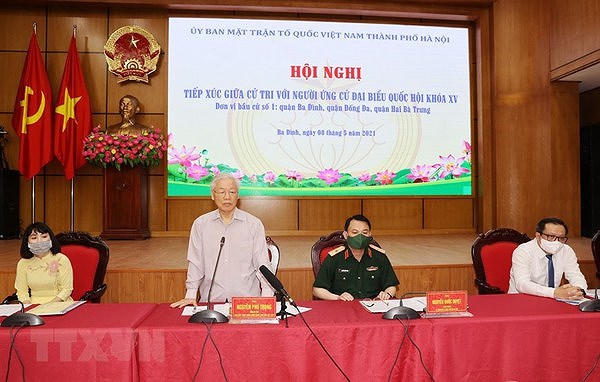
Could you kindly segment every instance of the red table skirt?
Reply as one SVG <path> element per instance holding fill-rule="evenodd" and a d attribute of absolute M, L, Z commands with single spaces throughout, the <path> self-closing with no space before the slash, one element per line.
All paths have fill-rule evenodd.
<path fill-rule="evenodd" d="M 211 341 L 208 337 L 208 327 L 203 324 L 190 324 L 180 311 L 167 305 L 143 304 L 85 304 L 63 316 L 44 317 L 46 325 L 21 329 L 16 336 L 15 345 L 25 367 L 25 380 L 108 381 L 191 381 L 195 374 L 198 381 L 240 381 L 343 381 L 347 378 L 353 381 L 430 381 L 429 372 L 437 382 L 446 381 L 579 381 L 591 370 L 600 352 L 600 314 L 580 312 L 577 307 L 550 299 L 523 295 L 489 295 L 469 297 L 469 309 L 475 316 L 468 318 L 419 319 L 406 322 L 383 320 L 380 314 L 369 314 L 358 302 L 326 301 L 300 301 L 299 305 L 313 308 L 301 317 L 290 317 L 287 324 L 215 324 L 210 327 Z M 6 375 L 11 331 L 7 328 L 0 328 L 0 375 Z M 13 350 L 9 380 L 20 381 L 22 369 Z M 600 381 L 600 365 L 588 377 L 587 381 Z M 317 340 L 315 334 L 334 360 L 329 359 Z"/>
<path fill-rule="evenodd" d="M 137 380 L 136 337 L 135 329 L 142 319 L 155 309 L 156 304 L 95 304 L 87 303 L 62 316 L 44 316 L 45 325 L 11 330 L 15 338 L 15 347 L 23 362 L 26 381 L 124 381 Z M 11 328 L 0 328 L 0 374 L 4 380 L 6 374 L 10 345 Z M 21 381 L 23 370 L 13 349 L 9 378 L 12 381 Z"/>
<path fill-rule="evenodd" d="M 577 307 L 546 298 L 523 295 L 470 296 L 469 305 L 474 317 L 423 319 L 407 322 L 410 335 L 419 350 L 411 343 L 401 322 L 382 320 L 380 314 L 370 314 L 356 302 L 309 301 L 298 305 L 314 308 L 303 315 L 307 322 L 348 378 L 353 381 L 387 381 L 391 375 L 391 381 L 429 381 L 428 370 L 436 381 L 561 381 L 580 380 L 592 367 L 600 352 L 600 314 L 580 312 Z M 209 339 L 203 352 L 202 347 L 207 337 L 207 327 L 203 324 L 189 324 L 186 317 L 180 316 L 180 312 L 162 304 L 137 327 L 139 338 L 138 355 L 141 380 L 162 379 L 172 377 L 178 380 L 190 380 L 198 370 L 197 380 L 222 381 L 225 373 L 229 381 L 263 380 L 282 381 L 344 381 L 345 377 L 327 356 L 300 317 L 289 318 L 289 328 L 284 323 L 252 325 L 214 324 L 210 330 L 215 346 Z M 600 370 L 596 370 L 588 380 L 600 380 Z M 198 367 L 202 353 L 202 364 Z"/>

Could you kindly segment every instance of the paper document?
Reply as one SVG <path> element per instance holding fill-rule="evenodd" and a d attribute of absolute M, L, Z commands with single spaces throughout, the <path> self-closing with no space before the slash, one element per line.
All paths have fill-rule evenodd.
<path fill-rule="evenodd" d="M 411 308 L 418 312 L 421 312 L 425 310 L 427 305 L 427 298 L 424 296 L 420 297 L 418 297 L 406 298 L 402 300 L 403 302 L 403 306 Z"/>
<path fill-rule="evenodd" d="M 589 299 L 588 298 L 584 298 L 577 300 L 572 300 L 556 298 L 557 301 L 562 302 L 573 305 L 578 305 L 582 303 L 582 302 L 589 301 Z"/>
<path fill-rule="evenodd" d="M 582 303 L 582 302 L 589 301 L 590 297 L 591 299 L 595 298 L 595 289 L 587 289 L 586 294 L 587 298 L 585 297 L 579 300 L 572 300 L 556 298 L 557 301 L 564 302 L 573 305 L 578 305 Z"/>
<path fill-rule="evenodd" d="M 206 304 L 201 306 L 185 306 L 182 312 L 181 316 L 190 316 L 196 313 L 207 309 Z M 221 303 L 217 304 L 212 304 L 212 309 L 228 317 L 230 316 L 230 303 Z"/>
<path fill-rule="evenodd" d="M 0 316 L 9 316 L 21 310 L 21 305 L 19 304 L 7 304 L 5 305 L 0 305 Z M 26 308 L 30 306 L 32 304 L 24 304 L 24 308 Z"/>
<path fill-rule="evenodd" d="M 51 302 L 39 305 L 32 309 L 27 312 L 41 316 L 50 315 L 63 315 L 81 305 L 87 301 L 67 301 L 65 302 Z"/>
<path fill-rule="evenodd" d="M 437 313 L 426 313 L 423 318 L 443 318 L 464 317 L 473 317 L 473 314 L 467 311 L 463 311 L 465 312 L 457 312 Z"/>
<path fill-rule="evenodd" d="M 411 298 L 407 298 L 402 300 L 398 299 L 380 300 L 359 300 L 360 304 L 370 312 L 373 313 L 383 313 L 394 307 L 400 306 L 400 301 L 402 301 L 402 305 L 413 309 L 418 312 L 422 312 L 426 306 L 426 297 L 415 297 Z"/>
<path fill-rule="evenodd" d="M 312 309 L 310 308 L 299 306 L 298 305 L 298 309 L 292 306 L 288 303 L 286 303 L 286 309 L 287 313 L 291 315 L 292 314 L 296 315 L 298 314 L 298 310 L 302 313 L 303 313 Z M 277 302 L 277 311 L 278 313 L 281 309 L 281 302 Z"/>

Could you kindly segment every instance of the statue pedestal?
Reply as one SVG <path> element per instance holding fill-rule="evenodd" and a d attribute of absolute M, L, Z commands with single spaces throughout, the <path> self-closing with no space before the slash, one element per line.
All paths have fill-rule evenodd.
<path fill-rule="evenodd" d="M 140 166 L 132 168 L 124 165 L 119 171 L 112 167 L 104 169 L 104 198 L 103 221 L 103 231 L 100 236 L 105 239 L 145 239 L 150 237 L 150 232 L 148 228 L 148 168 Z"/>

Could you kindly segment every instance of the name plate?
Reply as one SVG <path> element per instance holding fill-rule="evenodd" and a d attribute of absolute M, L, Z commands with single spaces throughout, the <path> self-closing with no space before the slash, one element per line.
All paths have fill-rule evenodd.
<path fill-rule="evenodd" d="M 274 297 L 232 297 L 231 306 L 231 319 L 236 320 L 255 320 L 276 319 L 276 308 L 277 310 L 276 298 Z"/>
<path fill-rule="evenodd" d="M 427 314 L 447 313 L 466 312 L 468 307 L 467 295 L 467 291 L 440 291 L 436 292 L 427 292 L 427 309 L 426 307 Z"/>

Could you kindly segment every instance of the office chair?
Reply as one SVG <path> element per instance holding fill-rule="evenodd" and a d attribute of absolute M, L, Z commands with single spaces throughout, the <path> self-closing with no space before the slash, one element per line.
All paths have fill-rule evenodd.
<path fill-rule="evenodd" d="M 510 270 L 512 265 L 512 253 L 517 246 L 530 240 L 530 238 L 525 234 L 509 228 L 500 228 L 490 230 L 484 234 L 479 234 L 472 245 L 471 252 L 473 265 L 476 277 L 474 281 L 480 294 L 500 294 L 507 293 L 509 285 Z"/>

